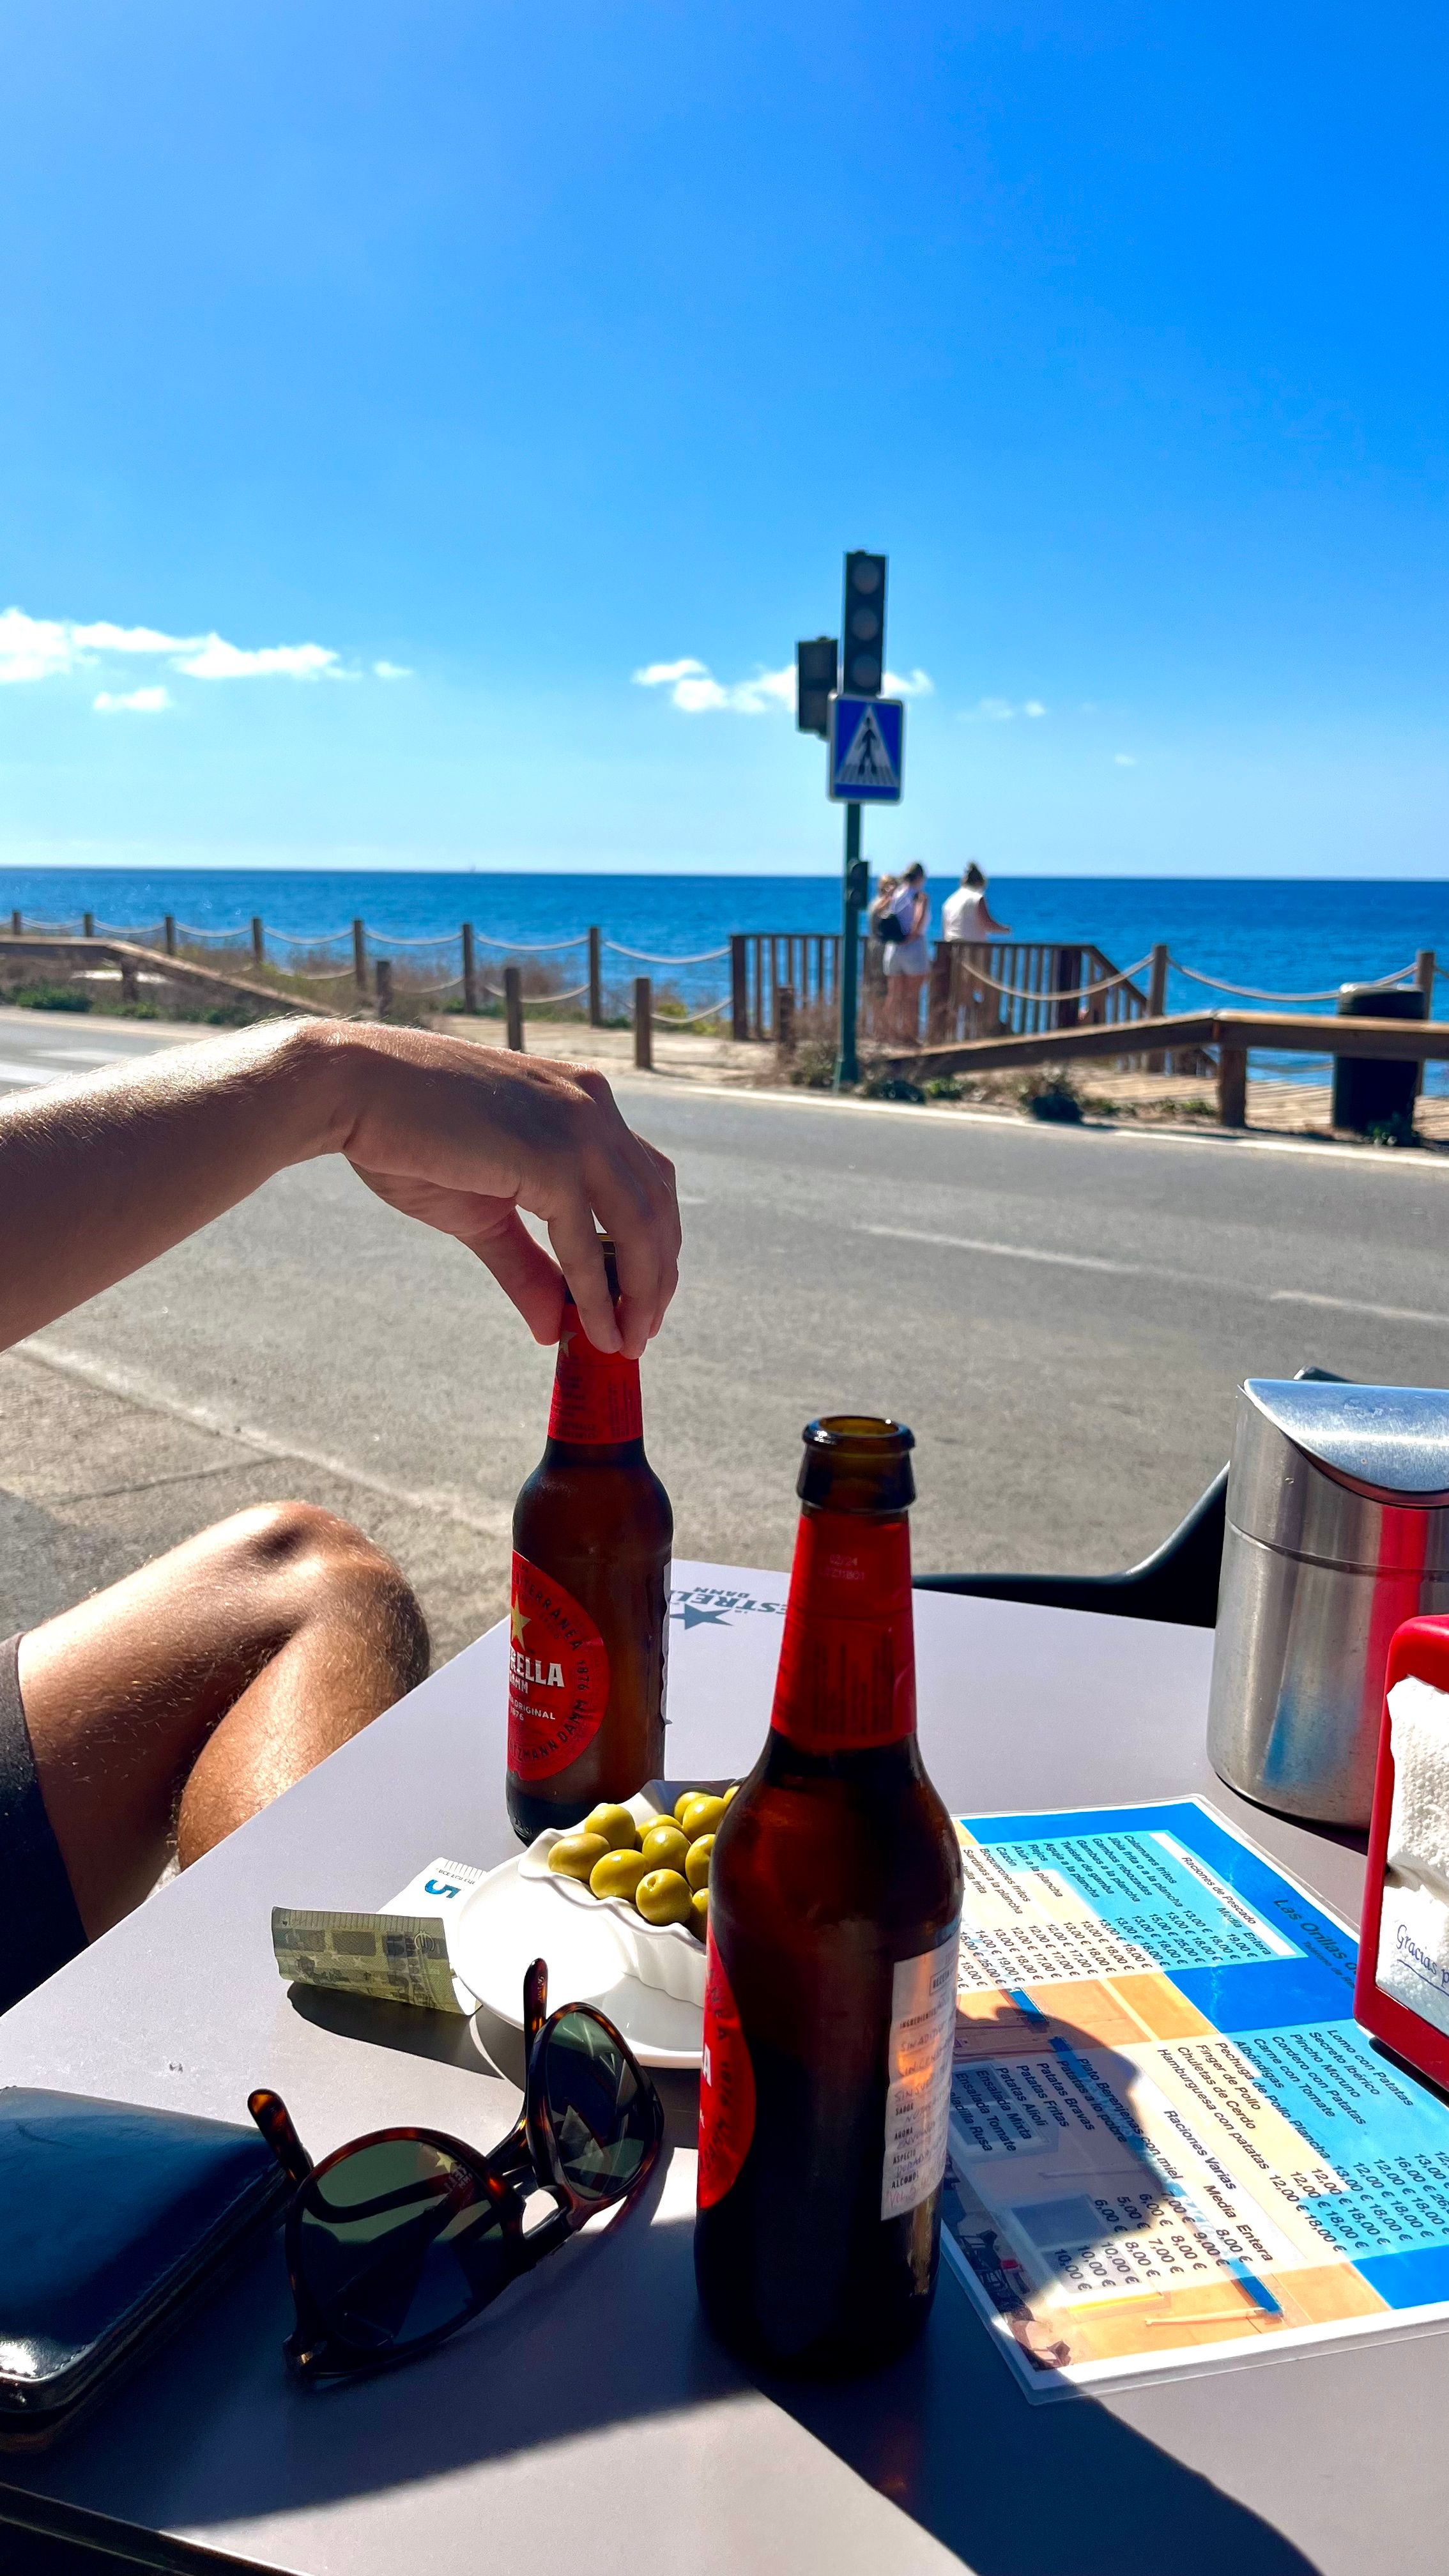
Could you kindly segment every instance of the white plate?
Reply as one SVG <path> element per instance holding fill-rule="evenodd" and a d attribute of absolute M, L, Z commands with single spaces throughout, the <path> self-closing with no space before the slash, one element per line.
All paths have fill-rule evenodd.
<path fill-rule="evenodd" d="M 456 1973 L 477 1999 L 513 2028 L 522 2028 L 523 1975 L 534 1958 L 543 1957 L 548 1965 L 550 2010 L 570 2001 L 593 2003 L 611 2019 L 643 2064 L 660 2068 L 699 2069 L 702 2049 L 702 2013 L 698 2007 L 638 1981 L 631 1973 L 607 1915 L 569 1905 L 548 1882 L 519 1876 L 520 1854 L 501 1865 L 481 1882 L 449 1926 L 449 1956 Z"/>

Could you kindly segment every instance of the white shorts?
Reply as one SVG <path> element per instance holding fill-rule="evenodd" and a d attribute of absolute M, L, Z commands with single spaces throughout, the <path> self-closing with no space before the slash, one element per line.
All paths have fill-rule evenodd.
<path fill-rule="evenodd" d="M 924 937 L 919 936 L 885 946 L 884 964 L 886 976 L 895 975 L 921 976 L 928 973 L 930 964 L 928 946 Z"/>

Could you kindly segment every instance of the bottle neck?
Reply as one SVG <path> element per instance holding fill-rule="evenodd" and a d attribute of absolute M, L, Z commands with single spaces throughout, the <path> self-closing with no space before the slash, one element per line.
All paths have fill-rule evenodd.
<path fill-rule="evenodd" d="M 802 1512 L 794 1555 L 771 1727 L 805 1755 L 842 1756 L 878 1750 L 916 1737 L 916 1704 L 909 1531 L 905 1514 L 843 1513 L 807 1503 Z"/>
<path fill-rule="evenodd" d="M 639 1363 L 621 1354 L 602 1354 L 591 1344 L 582 1328 L 573 1299 L 567 1299 L 559 1342 L 548 1430 L 548 1454 L 552 1463 L 577 1463 L 575 1452 L 588 1464 L 592 1454 L 608 1450 L 610 1464 L 631 1463 L 632 1454 L 642 1458 L 642 1410 Z"/>

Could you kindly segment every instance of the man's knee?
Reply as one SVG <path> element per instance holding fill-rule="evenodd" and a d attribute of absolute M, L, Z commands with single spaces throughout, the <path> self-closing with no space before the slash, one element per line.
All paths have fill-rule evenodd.
<path fill-rule="evenodd" d="M 319 1506 L 295 1499 L 261 1505 L 234 1517 L 221 1531 L 243 1577 L 277 1591 L 279 1608 L 292 1628 L 314 1620 L 346 1623 L 373 1652 L 384 1655 L 395 1670 L 399 1695 L 426 1676 L 430 1644 L 420 1604 L 400 1569 L 358 1528 Z"/>

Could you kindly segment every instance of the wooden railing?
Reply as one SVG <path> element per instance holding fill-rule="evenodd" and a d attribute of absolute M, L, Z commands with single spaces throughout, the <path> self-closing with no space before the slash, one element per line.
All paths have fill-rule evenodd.
<path fill-rule="evenodd" d="M 987 1036 L 1030 1035 L 1088 1025 L 1117 1026 L 1149 1015 L 1149 994 L 1131 980 L 1113 981 L 1119 971 L 1096 945 L 994 940 L 988 943 L 938 943 L 933 962 L 927 1012 L 927 1044 L 962 1043 Z M 1107 985 L 1102 992 L 1082 991 L 1095 985 Z"/>
<path fill-rule="evenodd" d="M 777 994 L 786 989 L 793 995 L 796 1015 L 823 1005 L 833 1007 L 838 991 L 842 934 L 756 932 L 732 935 L 730 942 L 731 986 L 731 1036 L 738 1041 L 773 1041 L 779 1036 Z"/>
<path fill-rule="evenodd" d="M 1152 1014 L 1152 997 L 1136 981 L 1120 978 L 1114 964 L 1096 944 L 1012 941 L 975 944 L 936 943 L 926 998 L 924 1042 L 934 1046 L 1084 1027 L 1128 1026 Z M 779 993 L 790 992 L 796 1019 L 822 1005 L 833 1012 L 839 985 L 841 934 L 752 932 L 731 939 L 731 1027 L 736 1041 L 778 1041 L 780 1030 Z M 878 940 L 861 940 L 860 1033 L 866 1039 L 900 1033 L 886 1030 L 884 952 Z M 1211 1070 L 1199 1050 L 1186 1050 L 1172 1069 L 1185 1073 Z M 1081 989 L 1105 984 L 1101 993 Z"/>

